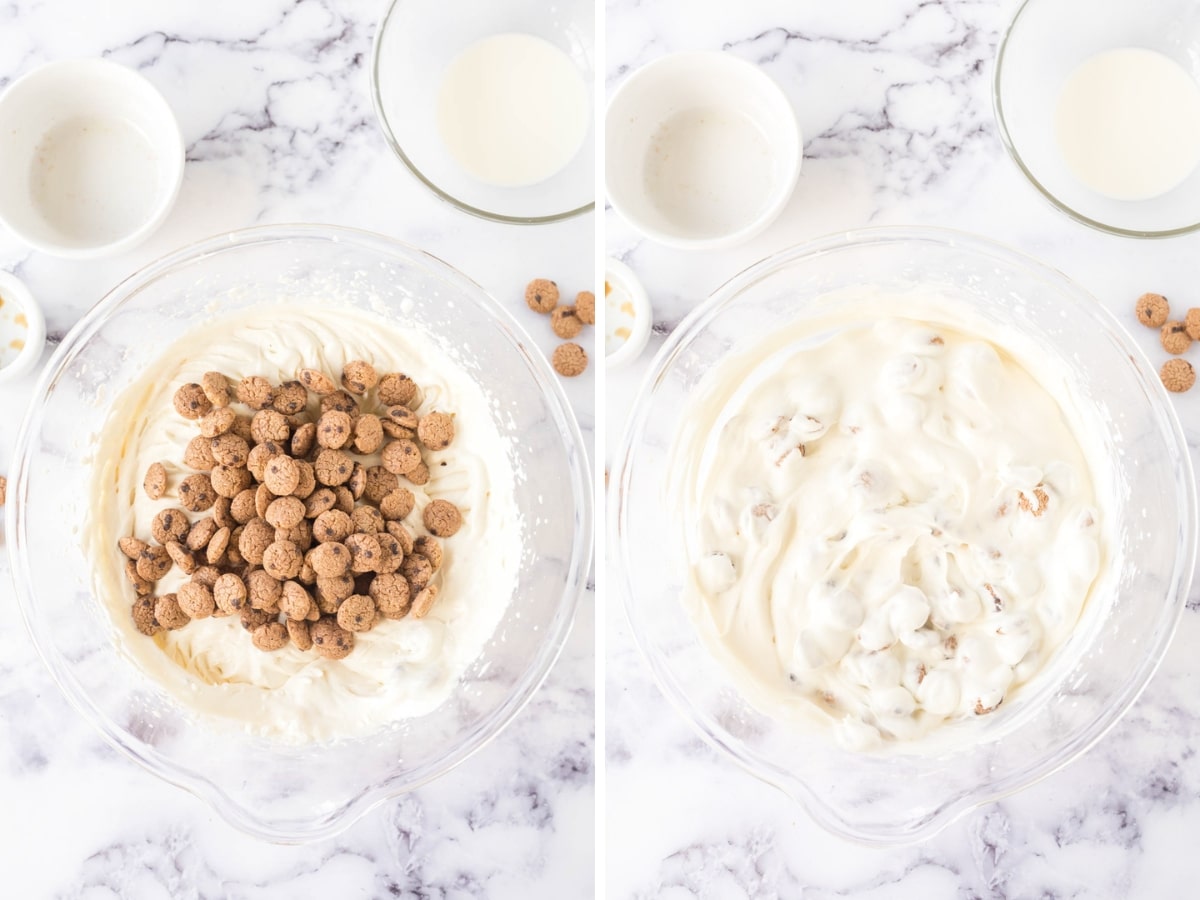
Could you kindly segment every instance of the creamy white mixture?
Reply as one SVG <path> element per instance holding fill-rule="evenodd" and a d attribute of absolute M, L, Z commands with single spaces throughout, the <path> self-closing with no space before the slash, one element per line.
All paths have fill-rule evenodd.
<path fill-rule="evenodd" d="M 481 181 L 499 186 L 516 187 L 540 183 L 561 171 L 577 154 L 587 134 L 590 106 L 587 88 L 581 73 L 570 57 L 551 42 L 530 34 L 513 33 L 493 35 L 471 44 L 452 60 L 445 73 L 437 98 L 438 131 L 449 153 L 464 170 Z"/>
<path fill-rule="evenodd" d="M 507 444 L 498 432 L 481 386 L 419 333 L 338 308 L 291 306 L 265 308 L 197 330 L 164 353 L 142 378 L 119 396 L 95 451 L 95 498 L 86 528 L 100 596 L 108 604 L 122 649 L 183 704 L 195 712 L 236 721 L 252 732 L 292 741 L 324 740 L 366 734 L 399 719 L 425 714 L 443 703 L 494 631 L 511 598 L 521 553 L 521 526 Z M 424 488 L 406 484 L 416 496 L 416 506 L 405 522 L 416 535 L 426 534 L 420 514 L 430 499 L 445 498 L 460 507 L 465 521 L 459 533 L 445 540 L 440 595 L 425 619 L 384 620 L 369 632 L 357 634 L 355 650 L 343 660 L 328 660 L 290 645 L 275 653 L 256 650 L 236 617 L 203 619 L 150 639 L 134 630 L 129 610 L 135 594 L 123 575 L 124 560 L 115 547 L 119 537 L 132 534 L 149 539 L 151 518 L 163 507 L 179 505 L 175 488 L 184 474 L 183 450 L 198 428 L 175 413 L 171 398 L 181 383 L 198 382 L 205 371 L 218 370 L 233 379 L 260 374 L 275 383 L 293 379 L 300 368 L 313 367 L 337 377 L 347 360 L 370 360 L 380 372 L 397 371 L 408 373 L 423 389 L 418 414 L 437 409 L 455 414 L 456 438 L 446 450 L 426 454 L 431 476 Z M 172 478 L 165 498 L 150 501 L 141 486 L 148 465 L 165 460 Z M 185 578 L 176 568 L 157 586 L 160 594 L 174 590 Z"/>
<path fill-rule="evenodd" d="M 849 747 L 920 738 L 947 722 L 988 715 L 1044 667 L 1076 623 L 1105 561 L 1108 543 L 1093 472 L 1068 412 L 1014 357 L 986 339 L 915 320 L 889 319 L 813 335 L 802 328 L 722 364 L 691 403 L 674 457 L 680 467 L 675 487 L 692 567 L 685 597 L 705 643 L 728 668 L 747 699 L 770 714 L 823 722 Z"/>
<path fill-rule="evenodd" d="M 1056 138 L 1065 160 L 1076 177 L 1089 188 L 1114 199 L 1136 201 L 1164 195 L 1186 179 L 1200 163 L 1200 85 L 1181 64 L 1161 53 L 1143 48 L 1129 47 L 1104 51 L 1083 62 L 1064 82 L 1055 113 Z"/>

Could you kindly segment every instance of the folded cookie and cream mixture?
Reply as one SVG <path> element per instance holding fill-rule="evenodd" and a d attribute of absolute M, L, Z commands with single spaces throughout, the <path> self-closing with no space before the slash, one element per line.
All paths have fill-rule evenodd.
<path fill-rule="evenodd" d="M 676 507 L 689 568 L 683 597 L 702 640 L 750 703 L 771 715 L 827 729 L 846 747 L 865 748 L 925 738 L 944 725 L 989 717 L 1043 671 L 1070 636 L 1110 560 L 1112 541 L 1103 433 L 1078 408 L 1063 376 L 1044 353 L 1007 345 L 994 327 L 988 335 L 953 322 L 885 315 L 877 319 L 832 315 L 829 320 L 786 328 L 716 366 L 691 397 L 673 453 L 677 466 L 668 494 Z"/>

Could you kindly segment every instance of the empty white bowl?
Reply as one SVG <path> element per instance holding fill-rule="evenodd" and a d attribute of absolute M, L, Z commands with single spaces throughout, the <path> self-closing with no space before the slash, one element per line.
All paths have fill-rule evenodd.
<path fill-rule="evenodd" d="M 0 97 L 0 221 L 25 243 L 38 250 L 61 257 L 90 258 L 118 254 L 142 242 L 165 220 L 178 194 L 184 166 L 184 143 L 175 117 L 162 95 L 140 74 L 112 62 L 90 59 L 55 62 L 41 67 L 14 82 Z"/>
<path fill-rule="evenodd" d="M 743 243 L 761 232 L 777 218 L 793 192 L 802 160 L 802 141 L 794 110 L 780 87 L 758 67 L 722 52 L 684 52 L 663 57 L 634 72 L 613 94 L 606 114 L 606 187 L 610 202 L 631 226 L 658 243 L 688 249 L 723 248 Z"/>

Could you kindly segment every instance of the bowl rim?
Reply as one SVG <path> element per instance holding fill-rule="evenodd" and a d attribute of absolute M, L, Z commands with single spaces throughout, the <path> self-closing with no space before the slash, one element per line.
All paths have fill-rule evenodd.
<path fill-rule="evenodd" d="M 370 92 L 376 119 L 386 143 L 414 177 L 440 199 L 462 211 L 482 219 L 506 224 L 527 225 L 539 225 L 564 221 L 593 211 L 596 205 L 594 198 L 586 204 L 561 212 L 537 216 L 515 216 L 490 211 L 461 200 L 442 188 L 421 170 L 409 156 L 395 135 L 383 105 L 380 71 L 382 44 L 397 8 L 407 0 L 390 0 L 388 7 L 378 25 L 372 42 L 370 66 Z"/>
<path fill-rule="evenodd" d="M 893 846 L 911 844 L 930 838 L 972 810 L 1029 787 L 1071 764 L 1100 741 L 1134 705 L 1163 661 L 1185 609 L 1197 557 L 1198 507 L 1193 465 L 1177 413 L 1149 360 L 1114 315 L 1065 273 L 1005 244 L 956 229 L 926 226 L 880 226 L 835 233 L 787 247 L 753 263 L 726 281 L 685 317 L 658 352 L 639 387 L 614 454 L 607 504 L 611 510 L 606 544 L 616 550 L 611 558 L 621 571 L 610 583 L 619 583 L 625 619 L 639 652 L 651 671 L 659 690 L 706 743 L 733 759 L 747 773 L 782 792 L 828 832 L 862 845 Z M 916 242 L 961 248 L 1012 263 L 1093 302 L 1079 306 L 1119 339 L 1144 377 L 1149 394 L 1173 439 L 1182 521 L 1171 584 L 1176 586 L 1174 604 L 1165 607 L 1156 641 L 1132 670 L 1136 676 L 1126 681 L 1105 713 L 1043 760 L 1044 770 L 1033 773 L 1023 772 L 951 796 L 922 819 L 868 828 L 855 826 L 817 796 L 803 779 L 762 764 L 760 755 L 736 745 L 722 727 L 692 704 L 647 636 L 638 629 L 638 597 L 633 583 L 628 530 L 630 484 L 636 462 L 636 445 L 649 414 L 648 400 L 658 390 L 683 347 L 746 288 L 764 276 L 803 259 L 873 244 L 893 245 Z"/>
<path fill-rule="evenodd" d="M 746 243 L 766 230 L 780 217 L 792 199 L 803 164 L 804 140 L 794 105 L 781 84 L 760 66 L 724 50 L 682 50 L 662 55 L 629 72 L 609 97 L 604 114 L 606 142 L 616 104 L 632 92 L 641 88 L 648 78 L 661 77 L 673 68 L 690 63 L 741 72 L 761 96 L 768 97 L 790 113 L 779 123 L 787 130 L 788 146 L 779 148 L 778 158 L 786 165 L 781 177 L 773 184 L 769 202 L 755 218 L 731 231 L 710 237 L 692 238 L 647 224 L 643 218 L 632 215 L 623 200 L 611 190 L 606 147 L 605 154 L 604 190 L 610 206 L 638 233 L 660 245 L 681 250 L 698 251 L 732 248 Z"/>
<path fill-rule="evenodd" d="M 0 206 L 0 220 L 21 242 L 34 249 L 61 259 L 95 259 L 115 256 L 136 248 L 158 230 L 174 208 L 180 192 L 184 175 L 186 148 L 178 119 L 163 93 L 140 71 L 105 58 L 78 58 L 57 60 L 41 64 L 17 78 L 0 93 L 0 118 L 4 115 L 6 106 L 15 92 L 38 90 L 38 82 L 65 72 L 73 78 L 90 78 L 97 81 L 122 81 L 126 89 L 136 91 L 143 101 L 153 106 L 156 114 L 162 117 L 166 133 L 164 141 L 155 144 L 155 148 L 170 164 L 169 178 L 160 188 L 150 213 L 136 228 L 112 240 L 102 243 L 82 245 L 68 245 L 33 237 L 11 220 Z"/>
<path fill-rule="evenodd" d="M 511 313 L 476 282 L 441 259 L 406 242 L 365 230 L 332 225 L 295 224 L 258 226 L 214 235 L 187 245 L 144 266 L 109 290 L 68 332 L 40 375 L 17 435 L 5 521 L 17 605 L 36 651 L 69 703 L 116 749 L 160 778 L 199 798 L 236 828 L 255 837 L 281 844 L 304 843 L 335 836 L 380 804 L 441 777 L 484 747 L 507 727 L 540 688 L 562 652 L 586 588 L 592 557 L 592 491 L 589 461 L 579 426 L 563 389 L 543 355 L 528 350 L 535 345 Z M 477 292 L 477 298 L 533 368 L 554 415 L 566 454 L 575 498 L 573 555 L 564 573 L 563 594 L 525 678 L 486 720 L 467 732 L 457 748 L 440 759 L 403 776 L 394 775 L 364 788 L 333 810 L 315 819 L 266 820 L 212 782 L 205 774 L 180 765 L 112 721 L 91 703 L 87 691 L 61 662 L 61 654 L 42 634 L 47 630 L 37 615 L 25 529 L 30 457 L 29 446 L 40 412 L 40 402 L 53 388 L 80 341 L 91 336 L 135 292 L 177 268 L 224 252 L 258 244 L 288 243 L 298 241 L 350 243 L 407 257 Z"/>
<path fill-rule="evenodd" d="M 1200 219 L 1191 224 L 1165 229 L 1132 229 L 1110 224 L 1085 215 L 1061 200 L 1036 177 L 1021 155 L 1009 130 L 1004 110 L 1001 83 L 1008 46 L 1022 20 L 1026 10 L 1039 0 L 1023 0 L 1002 35 L 996 51 L 992 84 L 992 104 L 999 137 L 1008 157 L 1025 177 L 1026 181 L 1053 207 L 1077 222 L 1102 232 L 1118 236 L 1145 239 L 1160 239 L 1176 237 L 1200 230 Z"/>

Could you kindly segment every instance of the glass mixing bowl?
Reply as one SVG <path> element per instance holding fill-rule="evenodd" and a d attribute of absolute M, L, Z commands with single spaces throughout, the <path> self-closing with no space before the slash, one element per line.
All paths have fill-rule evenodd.
<path fill-rule="evenodd" d="M 1055 113 L 1063 84 L 1081 63 L 1102 51 L 1135 46 L 1166 54 L 1200 82 L 1200 6 L 1191 0 L 1147 0 L 1135 4 L 1118 0 L 1024 0 L 998 46 L 993 83 L 993 103 L 1000 137 L 1011 159 L 1036 190 L 1063 213 L 1088 226 L 1127 237 L 1156 238 L 1184 234 L 1200 228 L 1200 166 L 1169 192 L 1147 200 L 1125 201 L 1108 198 L 1088 188 L 1070 171 L 1059 149 L 1055 133 Z"/>
<path fill-rule="evenodd" d="M 589 103 L 594 79 L 594 5 L 592 0 L 559 0 L 551 5 L 535 0 L 454 0 L 393 0 L 379 25 L 374 42 L 371 65 L 371 88 L 375 110 L 387 143 L 411 172 L 437 196 L 472 215 L 508 224 L 543 224 L 562 220 L 593 210 L 595 197 L 595 115 L 588 114 L 589 128 L 577 153 L 563 169 L 541 183 L 518 187 L 493 186 L 473 178 L 453 159 L 443 143 L 437 123 L 437 96 L 446 67 L 463 49 L 484 38 L 503 33 L 523 33 L 546 40 L 568 55 L 578 69 L 588 89 Z M 555 128 L 555 122 L 544 122 L 531 129 L 530 141 L 536 141 L 541 130 Z"/>
<path fill-rule="evenodd" d="M 151 264 L 115 288 L 71 330 L 48 365 L 18 437 L 7 516 L 18 602 L 36 647 L 67 697 L 113 745 L 163 778 L 200 796 L 236 827 L 276 842 L 316 839 L 338 832 L 381 801 L 442 775 L 500 732 L 538 688 L 563 646 L 585 585 L 591 549 L 590 485 L 584 445 L 556 377 L 510 315 L 472 281 L 432 256 L 380 235 L 326 226 L 271 226 L 210 238 Z M 324 299 L 418 327 L 479 380 L 490 400 L 500 434 L 511 438 L 517 505 L 524 519 L 523 554 L 511 603 L 489 642 L 443 706 L 367 738 L 290 747 L 194 719 L 118 650 L 108 613 L 96 597 L 79 530 L 90 492 L 89 447 L 114 398 L 168 346 L 196 325 L 263 302 Z"/>
<path fill-rule="evenodd" d="M 886 228 L 826 238 L 775 254 L 733 278 L 684 321 L 657 355 L 637 401 L 615 462 L 612 481 L 613 540 L 631 630 L 664 693 L 709 742 L 801 804 L 822 826 L 842 836 L 870 843 L 900 843 L 926 838 L 970 809 L 1027 786 L 1077 758 L 1101 737 L 1133 703 L 1159 664 L 1184 609 L 1196 553 L 1196 506 L 1192 470 L 1181 428 L 1155 371 L 1111 315 L 1065 275 L 990 242 L 946 230 Z M 692 393 L 713 368 L 787 324 L 818 314 L 822 296 L 861 288 L 882 299 L 923 288 L 1000 327 L 1015 330 L 1071 373 L 1080 397 L 1105 423 L 1117 507 L 1112 568 L 1067 641 L 1044 672 L 1023 687 L 1017 701 L 976 722 L 975 738 L 944 749 L 857 753 L 840 749 L 822 735 L 774 720 L 746 703 L 702 644 L 680 598 L 686 566 L 682 533 L 663 489 L 672 471 L 671 447 Z"/>

